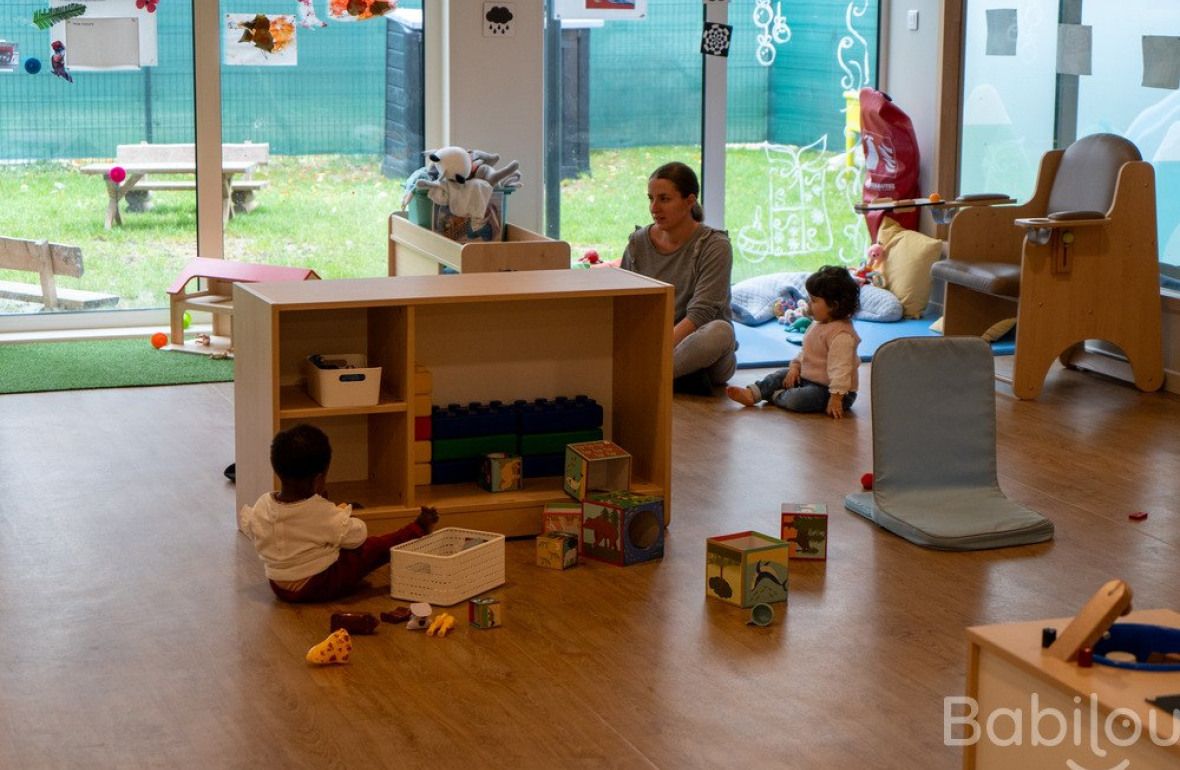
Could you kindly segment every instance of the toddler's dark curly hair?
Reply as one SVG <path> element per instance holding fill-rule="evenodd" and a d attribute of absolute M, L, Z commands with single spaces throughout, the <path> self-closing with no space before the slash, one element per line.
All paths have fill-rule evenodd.
<path fill-rule="evenodd" d="M 279 478 L 286 482 L 310 480 L 319 474 L 327 472 L 331 459 L 331 449 L 328 437 L 317 427 L 307 424 L 299 424 L 276 434 L 271 444 L 270 455 L 272 467 Z"/>
<path fill-rule="evenodd" d="M 822 298 L 829 307 L 832 320 L 841 320 L 849 317 L 860 308 L 859 295 L 861 290 L 846 268 L 838 266 L 827 265 L 820 268 L 806 279 L 806 288 L 810 296 Z"/>

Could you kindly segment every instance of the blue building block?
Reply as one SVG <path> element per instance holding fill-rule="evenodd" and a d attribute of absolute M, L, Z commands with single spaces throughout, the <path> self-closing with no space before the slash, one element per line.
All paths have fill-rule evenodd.
<path fill-rule="evenodd" d="M 432 439 L 449 439 L 498 434 L 515 433 L 517 421 L 514 408 L 499 401 L 492 401 L 487 403 L 471 402 L 465 405 L 453 403 L 443 407 L 436 405 L 432 408 Z"/>
<path fill-rule="evenodd" d="M 550 476 L 559 477 L 564 473 L 564 452 L 555 454 L 527 455 L 523 456 L 523 478 L 533 478 Z"/>
<path fill-rule="evenodd" d="M 431 484 L 446 484 L 475 482 L 481 471 L 482 457 L 473 457 L 442 460 L 431 460 Z"/>
<path fill-rule="evenodd" d="M 551 399 L 537 398 L 531 402 L 520 400 L 513 403 L 518 416 L 518 431 L 523 434 L 567 432 L 600 428 L 603 421 L 603 409 L 595 400 L 585 395 L 578 395 L 572 398 L 561 396 Z"/>

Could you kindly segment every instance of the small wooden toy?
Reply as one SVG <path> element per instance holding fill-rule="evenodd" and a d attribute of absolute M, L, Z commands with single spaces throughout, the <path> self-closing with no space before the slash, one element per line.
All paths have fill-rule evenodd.
<path fill-rule="evenodd" d="M 788 597 L 789 543 L 754 530 L 708 538 L 706 542 L 706 594 L 746 609 L 758 604 L 786 601 Z"/>
<path fill-rule="evenodd" d="M 331 614 L 330 623 L 330 630 L 335 631 L 342 628 L 352 634 L 363 635 L 375 633 L 379 624 L 378 618 L 370 613 L 339 612 Z"/>
<path fill-rule="evenodd" d="M 503 625 L 504 617 L 504 608 L 500 600 L 492 597 L 485 597 L 468 600 L 468 610 L 469 624 L 480 629 L 488 629 Z"/>
<path fill-rule="evenodd" d="M 623 566 L 662 558 L 664 550 L 664 506 L 662 497 L 642 495 L 625 491 L 592 494 L 583 504 L 582 553 L 589 557 Z"/>
<path fill-rule="evenodd" d="M 1119 616 L 1128 613 L 1131 609 L 1132 592 L 1130 586 L 1122 580 L 1114 579 L 1104 584 L 1086 603 L 1056 640 L 1048 649 L 1048 653 L 1061 660 L 1074 662 L 1083 648 L 1091 648 L 1111 626 Z"/>
<path fill-rule="evenodd" d="M 631 455 L 622 448 L 610 441 L 592 441 L 567 444 L 565 458 L 564 491 L 576 500 L 583 501 L 593 492 L 625 491 L 630 489 L 631 473 Z"/>
<path fill-rule="evenodd" d="M 789 543 L 789 559 L 825 561 L 827 556 L 828 528 L 827 506 L 822 504 L 783 503 L 780 510 L 781 520 L 781 539 Z"/>
<path fill-rule="evenodd" d="M 401 606 L 396 608 L 392 611 L 380 613 L 380 621 L 393 624 L 402 624 L 407 622 L 412 617 L 412 613 L 408 607 Z"/>
<path fill-rule="evenodd" d="M 520 456 L 501 452 L 494 452 L 484 455 L 479 480 L 480 487 L 491 492 L 500 492 L 521 489 L 523 485 L 522 472 L 522 460 Z"/>
<path fill-rule="evenodd" d="M 575 533 L 555 531 L 541 534 L 536 540 L 536 564 L 544 568 L 563 570 L 578 564 L 578 537 Z"/>

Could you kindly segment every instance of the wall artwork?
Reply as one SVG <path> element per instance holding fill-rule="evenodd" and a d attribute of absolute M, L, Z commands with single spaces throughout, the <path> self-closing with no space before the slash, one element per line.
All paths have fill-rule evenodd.
<path fill-rule="evenodd" d="M 514 3 L 496 2 L 485 2 L 483 7 L 484 11 L 482 21 L 482 36 L 487 37 L 515 37 L 515 7 Z"/>
<path fill-rule="evenodd" d="M 334 21 L 362 21 L 381 17 L 393 12 L 397 6 L 396 0 L 329 0 L 329 17 Z"/>
<path fill-rule="evenodd" d="M 225 14 L 224 29 L 224 62 L 226 66 L 297 66 L 296 20 L 294 16 L 283 14 L 268 15 L 264 14 Z"/>
<path fill-rule="evenodd" d="M 556 19 L 592 19 L 637 20 L 646 18 L 647 0 L 553 0 L 553 12 Z"/>
<path fill-rule="evenodd" d="M 19 47 L 18 43 L 0 40 L 0 73 L 11 73 L 16 71 L 20 63 Z"/>
<path fill-rule="evenodd" d="M 1016 56 L 1018 33 L 1018 21 L 1017 10 L 1013 8 L 1005 9 L 990 9 L 986 10 L 987 34 L 985 54 L 991 56 Z"/>
<path fill-rule="evenodd" d="M 705 25 L 703 33 L 700 52 L 707 55 L 728 57 L 733 30 L 733 26 L 708 21 Z"/>
<path fill-rule="evenodd" d="M 1173 89 L 1180 89 L 1180 37 L 1168 36 L 1144 35 L 1142 39 L 1143 65 L 1142 86 L 1147 87 Z"/>

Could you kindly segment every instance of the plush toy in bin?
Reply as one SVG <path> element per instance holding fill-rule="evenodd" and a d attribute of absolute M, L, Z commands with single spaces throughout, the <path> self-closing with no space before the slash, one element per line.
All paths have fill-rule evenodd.
<path fill-rule="evenodd" d="M 438 206 L 445 206 L 453 215 L 467 220 L 467 238 L 493 240 L 493 213 L 489 206 L 495 187 L 514 188 L 520 185 L 519 163 L 513 160 L 502 168 L 495 168 L 499 155 L 482 151 L 470 151 L 454 145 L 430 151 L 427 155 L 428 162 L 424 168 L 412 175 L 415 188 L 425 191 L 432 202 Z"/>

